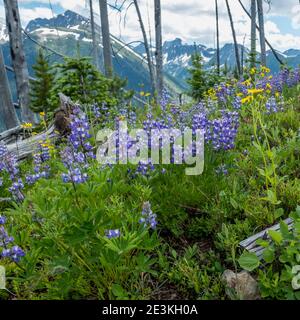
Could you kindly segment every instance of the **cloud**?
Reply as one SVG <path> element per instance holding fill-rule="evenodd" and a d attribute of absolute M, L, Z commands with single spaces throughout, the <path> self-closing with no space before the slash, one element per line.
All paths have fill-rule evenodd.
<path fill-rule="evenodd" d="M 34 19 L 39 18 L 52 18 L 53 16 L 52 11 L 48 8 L 42 7 L 38 7 L 33 9 L 20 8 L 20 15 L 22 18 L 22 23 L 25 27 L 28 23 L 28 22 Z"/>
<path fill-rule="evenodd" d="M 215 47 L 216 40 L 215 13 L 215 2 L 204 0 L 162 0 L 163 40 L 172 40 L 177 37 L 182 38 L 184 42 L 190 43 L 197 42 L 211 47 Z M 285 50 L 291 47 L 300 47 L 300 43 L 298 35 L 293 35 L 293 27 L 295 30 L 300 28 L 300 7 L 295 0 L 272 0 L 272 4 L 270 8 L 265 3 L 266 23 L 265 28 L 267 37 L 274 46 L 280 50 Z M 110 8 L 110 16 L 109 14 L 111 33 L 122 38 L 126 42 L 143 40 L 134 6 L 127 8 L 128 3 L 120 13 Z M 52 17 L 52 13 L 49 7 L 49 0 L 19 0 L 21 14 L 23 24 L 27 24 L 29 20 L 39 17 L 44 18 L 48 18 Z M 238 42 L 249 46 L 250 42 L 250 21 L 237 0 L 229 0 L 236 30 Z M 220 35 L 221 45 L 232 41 L 232 35 L 225 2 L 219 0 L 220 30 Z M 87 5 L 88 1 L 84 0 L 51 0 L 52 6 L 58 6 L 65 10 L 69 9 L 89 17 L 89 9 Z M 154 40 L 154 25 L 153 0 L 139 0 L 140 7 L 145 25 L 148 33 L 151 29 L 151 39 Z M 290 32 L 289 33 L 286 25 L 283 32 L 283 26 L 279 24 L 275 17 L 291 17 Z M 94 0 L 94 8 L 97 22 L 99 22 L 99 0 Z M 249 8 L 250 0 L 243 0 L 245 7 Z M 122 3 L 122 0 L 109 0 L 110 3 Z M 0 16 L 3 11 L 2 0 L 0 0 Z"/>

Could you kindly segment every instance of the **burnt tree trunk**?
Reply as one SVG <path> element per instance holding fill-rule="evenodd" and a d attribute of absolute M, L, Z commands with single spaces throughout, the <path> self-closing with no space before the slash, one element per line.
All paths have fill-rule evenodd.
<path fill-rule="evenodd" d="M 101 68 L 100 61 L 99 42 L 97 41 L 97 37 L 95 27 L 95 23 L 93 5 L 93 0 L 89 0 L 90 14 L 91 28 L 92 36 L 93 52 L 93 56 L 94 64 L 99 71 Z"/>
<path fill-rule="evenodd" d="M 230 21 L 231 28 L 234 42 L 235 54 L 236 58 L 236 62 L 238 73 L 240 76 L 241 74 L 241 69 L 240 58 L 238 46 L 235 29 L 230 7 L 228 1 L 229 0 L 226 0 L 226 3 L 228 14 Z"/>
<path fill-rule="evenodd" d="M 159 0 L 154 0 L 155 10 L 155 26 L 156 50 L 155 54 L 156 58 L 156 77 L 157 91 L 158 99 L 160 100 L 162 96 L 163 88 L 164 84 L 163 79 L 163 63 L 162 42 L 162 31 L 161 10 L 161 1 Z"/>
<path fill-rule="evenodd" d="M 262 0 L 257 0 L 258 19 L 259 23 L 260 44 L 261 50 L 261 64 L 262 66 L 266 66 L 266 50 L 265 37 L 264 18 L 263 4 Z"/>
<path fill-rule="evenodd" d="M 112 57 L 111 43 L 110 36 L 109 24 L 108 13 L 107 0 L 99 0 L 100 9 L 101 25 L 102 35 L 103 49 L 104 63 L 105 75 L 108 77 L 112 77 L 113 70 Z"/>
<path fill-rule="evenodd" d="M 9 129 L 17 127 L 19 123 L 15 110 L 15 109 L 12 98 L 8 79 L 7 74 L 5 67 L 3 55 L 1 47 L 0 48 L 0 114 L 2 117 L 4 121 L 4 123 L 7 129 Z"/>
<path fill-rule="evenodd" d="M 276 51 L 271 44 L 267 39 L 265 36 L 265 42 L 268 46 L 272 52 L 277 61 L 281 64 L 279 65 L 285 65 L 284 60 L 283 62 L 279 56 Z M 238 0 L 242 8 L 249 18 L 251 19 L 251 14 L 249 13 L 244 5 L 241 0 Z M 256 23 L 256 28 L 259 32 L 260 30 L 260 29 L 258 25 Z"/>
<path fill-rule="evenodd" d="M 215 0 L 215 4 L 216 20 L 216 28 L 217 46 L 217 72 L 219 76 L 220 74 L 220 47 L 219 30 L 219 15 L 218 4 L 218 0 Z"/>
<path fill-rule="evenodd" d="M 255 67 L 256 63 L 256 15 L 256 0 L 251 0 L 251 51 L 250 55 L 251 59 L 250 65 L 251 63 L 251 68 Z"/>
<path fill-rule="evenodd" d="M 149 71 L 149 73 L 151 84 L 152 93 L 154 96 L 156 88 L 154 74 L 153 66 L 151 56 L 150 49 L 146 32 L 143 20 L 141 14 L 139 6 L 137 0 L 133 0 L 135 6 L 139 21 L 141 30 L 142 32 L 144 45 L 146 53 Z"/>
<path fill-rule="evenodd" d="M 24 48 L 22 40 L 22 29 L 19 12 L 18 4 L 18 0 L 4 0 L 4 3 L 6 15 L 6 21 L 9 37 L 12 63 L 14 70 L 16 82 L 17 91 L 20 105 L 22 112 L 22 120 L 29 122 L 34 122 L 34 116 L 29 108 L 30 104 L 29 72 L 25 56 Z"/>

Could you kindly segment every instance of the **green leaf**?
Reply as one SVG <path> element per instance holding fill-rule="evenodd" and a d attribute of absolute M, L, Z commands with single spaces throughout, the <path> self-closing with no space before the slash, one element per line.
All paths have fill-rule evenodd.
<path fill-rule="evenodd" d="M 268 190 L 267 193 L 267 200 L 274 205 L 277 205 L 281 203 L 281 201 L 278 201 L 276 194 L 271 190 Z"/>
<path fill-rule="evenodd" d="M 284 221 L 280 222 L 280 230 L 283 237 L 283 239 L 287 240 L 291 240 L 293 239 L 293 235 L 289 232 L 288 226 Z"/>
<path fill-rule="evenodd" d="M 273 247 L 269 247 L 265 249 L 263 253 L 263 259 L 268 263 L 272 263 L 274 261 L 275 257 L 275 249 Z"/>
<path fill-rule="evenodd" d="M 274 218 L 277 219 L 283 216 L 284 215 L 284 211 L 283 208 L 279 208 L 275 210 L 274 214 Z"/>
<path fill-rule="evenodd" d="M 120 298 L 125 298 L 127 295 L 123 288 L 118 284 L 113 284 L 112 287 L 112 293 L 113 293 L 115 297 Z"/>
<path fill-rule="evenodd" d="M 269 242 L 265 240 L 259 239 L 256 241 L 256 244 L 265 248 L 267 248 L 269 246 Z"/>
<path fill-rule="evenodd" d="M 272 230 L 269 230 L 268 233 L 272 240 L 277 244 L 281 244 L 281 243 L 283 239 L 283 238 L 280 232 Z"/>
<path fill-rule="evenodd" d="M 254 253 L 250 253 L 245 251 L 240 257 L 238 261 L 241 267 L 242 268 L 250 272 L 256 269 L 260 264 L 260 262 L 258 258 Z"/>
<path fill-rule="evenodd" d="M 171 252 L 172 255 L 174 259 L 177 259 L 177 252 L 173 249 Z"/>
<path fill-rule="evenodd" d="M 231 198 L 230 197 L 230 202 L 231 204 L 234 209 L 238 209 L 239 207 L 239 205 L 235 199 Z"/>
<path fill-rule="evenodd" d="M 261 176 L 266 177 L 266 173 L 265 170 L 258 168 L 257 168 Z"/>

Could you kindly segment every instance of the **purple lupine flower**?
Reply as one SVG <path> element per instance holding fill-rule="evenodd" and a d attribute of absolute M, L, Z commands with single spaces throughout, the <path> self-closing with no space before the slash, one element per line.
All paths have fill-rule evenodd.
<path fill-rule="evenodd" d="M 71 182 L 75 184 L 78 184 L 86 182 L 88 178 L 88 174 L 83 171 L 89 166 L 88 161 L 89 158 L 95 159 L 95 157 L 91 143 L 88 141 L 91 137 L 90 132 L 89 134 L 90 127 L 87 116 L 83 113 L 78 108 L 71 117 L 71 121 L 70 126 L 71 132 L 68 138 L 69 144 L 61 153 L 62 161 L 64 165 L 68 170 L 68 172 L 62 174 L 62 180 L 66 183 Z"/>
<path fill-rule="evenodd" d="M 3 171 L 7 172 L 9 175 L 11 180 L 14 180 L 19 173 L 19 169 L 17 159 L 15 155 L 9 152 L 6 145 L 2 144 L 0 144 L 0 172 Z"/>
<path fill-rule="evenodd" d="M 6 217 L 2 216 L 0 216 L 0 225 L 4 225 L 6 222 Z"/>
<path fill-rule="evenodd" d="M 99 109 L 98 105 L 93 105 L 92 108 L 93 113 L 96 119 L 97 117 L 97 119 L 101 118 L 102 114 L 101 116 L 100 107 Z"/>
<path fill-rule="evenodd" d="M 109 239 L 116 238 L 120 237 L 121 234 L 119 229 L 114 229 L 116 230 L 106 230 L 105 233 L 107 238 Z"/>
<path fill-rule="evenodd" d="M 233 108 L 238 111 L 239 110 L 241 109 L 241 98 L 237 96 L 238 97 L 235 97 L 232 104 L 233 104 Z"/>
<path fill-rule="evenodd" d="M 9 189 L 9 190 L 18 202 L 23 202 L 25 198 L 24 193 L 23 195 L 22 191 L 24 188 L 24 184 L 21 178 L 20 178 L 14 182 L 13 183 Z"/>
<path fill-rule="evenodd" d="M 39 143 L 36 153 L 33 156 L 34 170 L 34 174 L 27 174 L 25 177 L 26 183 L 29 185 L 33 185 L 39 180 L 42 178 L 49 178 L 50 174 L 50 167 L 47 163 L 51 158 L 49 145 L 44 141 L 44 142 Z"/>
<path fill-rule="evenodd" d="M 219 175 L 228 175 L 229 172 L 227 166 L 224 164 L 220 165 L 220 166 L 216 168 L 215 172 Z"/>
<path fill-rule="evenodd" d="M 10 249 L 4 249 L 1 256 L 4 258 L 8 258 L 12 260 L 12 261 L 17 263 L 18 262 L 20 261 L 21 257 L 25 256 L 25 254 L 23 250 L 19 247 L 18 246 L 14 246 Z"/>
<path fill-rule="evenodd" d="M 138 175 L 140 175 L 148 177 L 152 171 L 153 172 L 155 170 L 155 166 L 151 163 L 151 159 L 148 159 L 148 163 L 145 163 L 140 161 L 137 168 L 135 172 L 135 176 Z"/>
<path fill-rule="evenodd" d="M 12 246 L 13 241 L 14 243 L 14 238 L 10 236 L 9 236 L 4 227 L 5 222 L 6 224 L 6 219 L 4 216 L 0 216 L 0 225 L 1 223 L 0 230 L 0 249 L 3 248 L 0 251 L 0 258 L 7 258 L 13 261 L 14 262 L 19 262 L 21 258 L 21 257 L 26 256 L 24 252 L 20 247 L 16 246 L 17 245 Z"/>
<path fill-rule="evenodd" d="M 5 226 L 0 226 L 0 247 L 6 247 L 6 246 L 14 241 L 14 238 L 10 236 L 9 236 L 4 227 Z"/>
<path fill-rule="evenodd" d="M 63 173 L 62 176 L 62 181 L 66 183 L 71 182 L 75 184 L 81 184 L 86 182 L 88 178 L 88 177 L 87 173 L 83 173 L 79 167 L 68 170 L 68 173 Z"/>
<path fill-rule="evenodd" d="M 143 205 L 142 213 L 142 217 L 140 218 L 139 223 L 143 225 L 145 227 L 150 227 L 151 229 L 155 229 L 157 225 L 157 219 L 156 221 L 157 215 L 152 212 L 150 202 L 145 202 Z"/>
<path fill-rule="evenodd" d="M 9 191 L 18 202 L 22 202 L 25 198 L 21 190 L 24 188 L 23 182 L 19 177 L 19 169 L 17 160 L 16 156 L 8 151 L 7 146 L 0 144 L 0 172 L 7 172 L 11 181 L 12 185 L 9 189 Z M 1 186 L 3 182 L 3 181 L 1 177 Z"/>
<path fill-rule="evenodd" d="M 284 111 L 282 98 L 280 102 L 278 102 L 275 97 L 270 97 L 266 103 L 267 114 L 271 114 L 280 112 Z"/>
<path fill-rule="evenodd" d="M 77 151 L 81 148 L 83 152 L 88 151 L 90 151 L 90 146 L 87 140 L 92 137 L 91 136 L 89 132 L 90 128 L 90 127 L 87 116 L 83 113 L 77 113 L 79 114 L 72 115 L 70 125 L 71 133 L 68 138 L 70 143 L 74 148 Z"/>

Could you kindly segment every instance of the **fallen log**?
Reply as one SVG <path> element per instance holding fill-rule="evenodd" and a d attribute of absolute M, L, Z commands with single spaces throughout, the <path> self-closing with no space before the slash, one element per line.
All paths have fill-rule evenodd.
<path fill-rule="evenodd" d="M 3 142 L 5 144 L 10 143 L 10 142 L 15 140 L 20 134 L 23 130 L 21 126 L 17 126 L 17 127 L 10 129 L 0 133 L 0 142 Z"/>
<path fill-rule="evenodd" d="M 0 133 L 0 143 L 4 143 L 7 147 L 9 152 L 14 153 L 19 161 L 24 159 L 33 153 L 34 153 L 38 146 L 41 141 L 45 140 L 45 138 L 52 140 L 59 137 L 59 133 L 62 136 L 68 133 L 70 118 L 74 108 L 80 106 L 76 104 L 68 97 L 61 93 L 59 94 L 60 100 L 60 108 L 55 111 L 53 124 L 45 131 L 33 136 L 26 138 L 24 135 L 24 129 L 20 126 L 11 129 L 4 132 Z"/>
<path fill-rule="evenodd" d="M 266 240 L 271 241 L 267 231 L 271 230 L 278 231 L 280 228 L 280 223 L 277 224 L 258 233 L 246 239 L 239 243 L 240 247 L 245 250 L 246 250 L 251 253 L 253 253 L 261 260 L 263 257 L 263 253 L 265 249 L 265 248 L 257 244 L 257 240 L 262 239 Z M 289 218 L 283 221 L 288 225 L 288 229 L 291 230 L 293 229 L 293 225 L 294 223 L 293 219 Z"/>
<path fill-rule="evenodd" d="M 22 160 L 29 156 L 30 155 L 36 150 L 40 142 L 45 140 L 45 138 L 48 139 L 53 140 L 57 135 L 55 132 L 55 128 L 53 124 L 48 130 L 39 134 L 23 140 L 14 142 L 14 143 L 7 144 L 8 151 L 15 154 L 17 158 L 18 161 Z"/>

